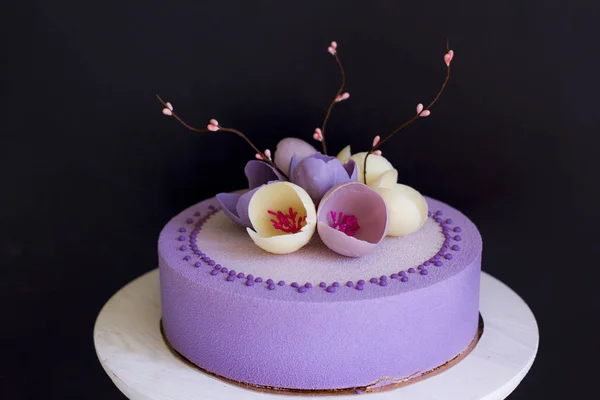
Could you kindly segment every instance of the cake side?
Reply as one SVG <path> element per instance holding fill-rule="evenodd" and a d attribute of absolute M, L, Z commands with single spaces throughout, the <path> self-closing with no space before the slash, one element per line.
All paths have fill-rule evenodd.
<path fill-rule="evenodd" d="M 269 282 L 269 278 L 252 275 L 256 260 L 239 265 L 219 265 L 219 252 L 210 254 L 202 252 L 202 231 L 210 232 L 210 219 L 219 213 L 211 199 L 190 208 L 171 220 L 162 232 L 159 242 L 159 259 L 164 330 L 169 341 L 175 349 L 199 367 L 232 380 L 268 387 L 311 390 L 339 389 L 374 385 L 382 379 L 391 382 L 424 373 L 454 358 L 467 348 L 477 331 L 481 256 L 481 238 L 475 226 L 461 213 L 442 203 L 427 199 L 433 214 L 430 218 L 438 223 L 445 251 L 436 250 L 413 267 L 392 270 L 372 283 L 368 281 L 358 290 L 360 279 L 346 287 L 346 281 L 328 282 L 321 288 L 317 282 Z M 295 265 L 282 265 L 282 269 L 293 269 Z M 197 225 L 203 226 L 191 239 Z M 284 257 L 264 253 L 264 257 Z"/>

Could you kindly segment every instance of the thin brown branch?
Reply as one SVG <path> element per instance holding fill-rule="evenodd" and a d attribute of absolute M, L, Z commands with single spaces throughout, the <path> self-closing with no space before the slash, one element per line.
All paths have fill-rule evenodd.
<path fill-rule="evenodd" d="M 336 51 L 333 55 L 334 55 L 335 59 L 340 71 L 341 75 L 341 85 L 333 99 L 328 109 L 321 127 L 322 139 L 321 141 L 323 154 L 326 155 L 327 153 L 326 149 L 325 136 L 325 130 L 327 122 L 331 114 L 332 110 L 334 106 L 338 101 L 339 96 L 341 95 L 344 89 L 346 80 L 345 73 L 344 69 L 341 63 L 341 61 Z"/>
<path fill-rule="evenodd" d="M 425 107 L 418 113 L 414 115 L 409 119 L 396 128 L 384 137 L 380 142 L 373 146 L 367 153 L 364 160 L 363 170 L 364 172 L 364 183 L 367 184 L 367 160 L 370 154 L 379 148 L 387 141 L 393 137 L 396 133 L 410 124 L 419 118 L 423 112 L 430 109 L 438 100 L 446 87 L 450 77 L 450 66 L 448 65 L 445 79 L 439 90 L 433 100 Z M 448 52 L 448 41 L 446 45 Z"/>
<path fill-rule="evenodd" d="M 247 136 L 240 131 L 232 128 L 228 128 L 219 126 L 219 130 L 233 133 L 246 141 L 258 155 L 260 155 L 262 161 L 272 166 L 282 176 L 289 181 L 289 179 L 285 173 L 268 157 L 261 151 L 249 140 Z M 199 129 L 191 126 L 181 119 L 176 113 L 172 111 L 172 117 L 182 124 L 183 126 L 192 131 L 201 133 L 206 132 L 212 132 L 207 129 Z M 164 107 L 168 108 L 167 103 L 158 95 L 156 95 L 157 98 L 161 103 Z"/>

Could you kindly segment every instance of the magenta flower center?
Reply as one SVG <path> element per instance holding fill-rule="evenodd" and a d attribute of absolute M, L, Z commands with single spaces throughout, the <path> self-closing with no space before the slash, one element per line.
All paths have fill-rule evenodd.
<path fill-rule="evenodd" d="M 330 214 L 333 222 L 331 227 L 340 231 L 344 233 L 349 236 L 354 236 L 360 228 L 358 223 L 358 219 L 353 215 L 345 215 L 341 212 L 337 213 L 331 210 Z"/>
<path fill-rule="evenodd" d="M 276 218 L 270 219 L 270 221 L 275 229 L 282 231 L 286 233 L 290 233 L 294 234 L 299 232 L 305 224 L 306 216 L 299 216 L 298 212 L 294 211 L 292 207 L 290 207 L 287 214 L 280 211 L 276 211 L 268 210 L 269 214 Z"/>

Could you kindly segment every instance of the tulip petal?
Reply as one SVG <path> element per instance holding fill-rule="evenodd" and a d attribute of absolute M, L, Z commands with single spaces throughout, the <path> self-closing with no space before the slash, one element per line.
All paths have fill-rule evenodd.
<path fill-rule="evenodd" d="M 222 209 L 229 218 L 234 222 L 240 225 L 244 225 L 246 226 L 238 216 L 237 207 L 238 202 L 242 194 L 238 193 L 220 193 L 215 196 L 217 200 L 220 204 Z"/>
<path fill-rule="evenodd" d="M 420 229 L 426 220 L 428 210 L 428 206 L 422 195 L 414 189 L 408 186 L 400 184 L 390 187 L 380 187 L 374 188 L 384 199 L 387 205 L 389 212 L 389 219 L 388 236 L 406 236 Z"/>
<path fill-rule="evenodd" d="M 317 153 L 317 150 L 310 144 L 300 139 L 294 138 L 285 138 L 278 143 L 276 149 L 274 156 L 274 161 L 278 168 L 281 169 L 288 177 L 290 173 L 289 167 L 292 156 L 296 155 L 297 162 L 313 154 Z"/>
<path fill-rule="evenodd" d="M 351 147 L 352 146 L 348 145 L 342 149 L 338 154 L 337 157 L 341 162 L 345 162 L 350 159 L 351 155 Z"/>
<path fill-rule="evenodd" d="M 350 179 L 350 181 L 357 181 L 358 177 L 358 168 L 354 160 L 348 160 L 343 166 L 345 167 L 344 168 L 347 172 Z"/>
<path fill-rule="evenodd" d="M 393 187 L 397 184 L 398 176 L 398 171 L 394 169 L 386 171 L 377 178 L 367 183 L 371 188 L 382 187 Z"/>
<path fill-rule="evenodd" d="M 370 154 L 368 158 L 367 164 L 367 184 L 378 178 L 380 175 L 390 170 L 394 169 L 391 163 L 386 159 L 382 156 L 374 154 Z M 364 183 L 364 162 L 367 152 L 361 152 L 353 155 L 349 158 L 355 161 L 358 167 L 358 180 Z"/>
<path fill-rule="evenodd" d="M 277 254 L 287 254 L 298 250 L 308 243 L 313 235 L 315 230 L 313 222 L 312 229 L 303 230 L 295 234 L 290 234 L 268 237 L 263 237 L 248 227 L 247 231 L 251 238 L 257 246 L 270 253 Z"/>
<path fill-rule="evenodd" d="M 320 237 L 327 247 L 339 254 L 349 257 L 360 257 L 372 252 L 379 244 L 366 241 L 360 240 L 354 237 L 349 236 L 342 232 L 329 226 L 327 223 L 319 221 L 317 224 L 317 229 Z"/>
<path fill-rule="evenodd" d="M 340 254 L 352 257 L 359 257 L 372 251 L 386 235 L 388 222 L 388 213 L 386 204 L 382 196 L 368 186 L 358 182 L 350 182 L 338 185 L 329 190 L 322 199 L 318 209 L 318 223 L 317 228 L 322 241 L 332 250 Z M 351 236 L 332 227 L 331 212 L 338 214 L 341 212 L 345 215 L 351 215 L 356 217 L 360 228 Z"/>
<path fill-rule="evenodd" d="M 249 215 L 248 209 L 250 200 L 256 192 L 262 185 L 249 191 L 245 193 L 238 199 L 236 207 L 236 213 L 240 221 L 240 224 L 246 227 L 252 227 L 252 224 L 250 220 Z"/>
<path fill-rule="evenodd" d="M 248 184 L 250 189 L 254 189 L 258 187 L 271 181 L 282 180 L 284 179 L 282 175 L 271 165 L 265 162 L 258 160 L 251 160 L 247 162 L 244 171 L 246 176 L 248 180 Z"/>

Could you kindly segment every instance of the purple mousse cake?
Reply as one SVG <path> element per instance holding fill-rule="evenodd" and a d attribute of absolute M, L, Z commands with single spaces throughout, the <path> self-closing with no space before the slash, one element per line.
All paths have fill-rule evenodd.
<path fill-rule="evenodd" d="M 273 151 L 260 151 L 245 134 L 211 119 L 205 130 L 191 127 L 176 114 L 172 104 L 159 98 L 165 114 L 195 132 L 230 132 L 242 138 L 252 147 L 257 159 L 248 161 L 244 170 L 249 188 L 237 192 L 220 193 L 179 213 L 161 231 L 158 245 L 163 334 L 167 343 L 174 351 L 204 371 L 246 386 L 272 390 L 304 391 L 310 393 L 337 391 L 367 392 L 394 387 L 450 366 L 473 347 L 479 335 L 479 291 L 483 240 L 474 224 L 463 214 L 442 202 L 422 196 L 417 190 L 398 182 L 398 172 L 382 154 L 379 147 L 407 125 L 428 115 L 448 82 L 453 52 L 449 49 L 443 57 L 447 75 L 436 97 L 427 105 L 417 104 L 415 114 L 383 138 L 375 135 L 370 150 L 353 154 L 348 146 L 334 156 L 326 154 L 325 127 L 334 105 L 350 98 L 344 90 L 345 78 L 335 41 L 327 48 L 341 70 L 342 82 L 331 103 L 322 125 L 314 130 L 313 139 L 320 144 L 321 150 L 298 138 L 283 138 Z"/>
<path fill-rule="evenodd" d="M 473 340 L 478 330 L 479 292 L 482 240 L 474 224 L 453 208 L 432 199 L 427 200 L 432 213 L 419 231 L 407 237 L 387 238 L 372 253 L 359 258 L 348 258 L 329 251 L 317 238 L 298 251 L 287 255 L 267 254 L 248 240 L 247 234 L 226 217 L 215 198 L 189 208 L 171 220 L 161 233 L 159 243 L 162 320 L 166 337 L 174 349 L 202 369 L 234 381 L 274 388 L 316 390 L 369 388 L 382 384 L 391 384 L 428 372 L 461 354 Z"/>

